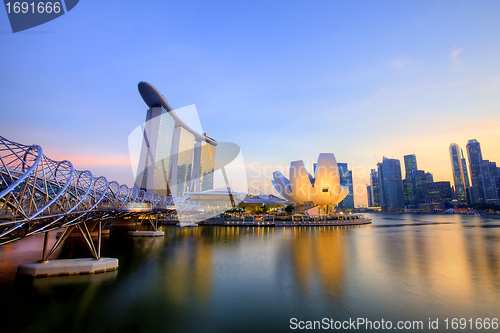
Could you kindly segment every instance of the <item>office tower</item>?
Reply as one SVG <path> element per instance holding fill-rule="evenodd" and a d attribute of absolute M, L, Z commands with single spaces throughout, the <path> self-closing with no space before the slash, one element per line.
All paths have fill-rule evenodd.
<path fill-rule="evenodd" d="M 345 186 L 349 188 L 349 192 L 345 199 L 338 204 L 338 208 L 343 209 L 354 209 L 354 196 L 352 176 L 352 171 L 348 169 L 347 163 L 337 163 L 339 169 L 340 179 L 340 185 Z"/>
<path fill-rule="evenodd" d="M 426 187 L 434 182 L 433 177 L 431 173 L 420 170 L 417 170 L 416 176 L 415 179 L 415 202 L 417 206 L 422 203 L 425 203 L 424 194 L 424 190 Z"/>
<path fill-rule="evenodd" d="M 367 206 L 369 207 L 373 207 L 373 202 L 371 186 L 369 185 L 367 185 L 367 196 L 368 202 Z"/>
<path fill-rule="evenodd" d="M 470 190 L 469 181 L 466 164 L 462 149 L 456 144 L 452 143 L 449 148 L 451 161 L 452 170 L 455 192 L 455 197 L 459 202 L 466 203 L 470 203 Z"/>
<path fill-rule="evenodd" d="M 404 209 L 404 199 L 402 182 L 400 161 L 396 159 L 391 159 L 384 157 L 382 163 L 378 163 L 379 183 L 380 189 L 381 207 L 385 210 L 399 210 Z"/>
<path fill-rule="evenodd" d="M 373 169 L 371 169 L 370 178 L 371 194 L 373 207 L 380 207 L 380 194 L 379 179 L 377 170 Z"/>
<path fill-rule="evenodd" d="M 481 166 L 482 156 L 480 144 L 476 139 L 468 140 L 466 147 L 468 158 L 469 166 L 471 181 L 471 203 L 483 203 L 485 202 L 483 182 L 481 175 Z"/>
<path fill-rule="evenodd" d="M 426 185 L 433 182 L 433 175 L 429 173 L 422 170 L 417 170 L 417 164 L 416 157 L 413 153 L 412 155 L 404 155 L 405 167 L 405 178 L 403 182 L 404 197 L 405 205 L 412 208 L 418 208 L 419 204 L 425 203 L 423 191 Z"/>
<path fill-rule="evenodd" d="M 405 178 L 403 181 L 403 189 L 405 205 L 410 206 L 418 205 L 418 200 L 416 197 L 416 191 L 414 178 L 415 174 L 413 173 L 417 171 L 417 163 L 415 153 L 410 155 L 404 155 L 405 169 Z"/>
<path fill-rule="evenodd" d="M 405 168 L 405 178 L 411 178 L 411 174 L 413 170 L 414 171 L 418 170 L 417 166 L 416 155 L 414 154 L 410 154 L 412 155 L 406 155 L 404 156 Z"/>
<path fill-rule="evenodd" d="M 446 181 L 441 182 L 433 182 L 427 185 L 423 190 L 424 197 L 424 201 L 428 203 L 440 203 L 443 209 L 450 206 L 449 202 L 452 200 L 452 190 L 450 182 Z"/>
<path fill-rule="evenodd" d="M 498 174 L 497 167 L 495 162 L 491 162 L 488 160 L 482 160 L 480 165 L 481 171 L 481 175 L 484 191 L 484 198 L 486 203 L 491 204 L 496 204 L 496 205 L 500 204 L 498 190 L 497 185 L 498 187 Z"/>

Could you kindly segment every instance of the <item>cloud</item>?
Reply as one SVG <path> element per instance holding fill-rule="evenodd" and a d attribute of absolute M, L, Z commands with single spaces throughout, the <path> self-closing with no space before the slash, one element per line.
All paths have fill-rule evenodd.
<path fill-rule="evenodd" d="M 413 62 L 409 60 L 396 60 L 391 63 L 392 68 L 393 67 L 398 68 L 404 68 L 413 64 Z"/>
<path fill-rule="evenodd" d="M 462 48 L 453 50 L 452 51 L 450 54 L 450 58 L 453 64 L 457 67 L 462 67 L 462 64 L 458 56 L 459 56 L 460 53 L 465 50 L 465 48 Z"/>

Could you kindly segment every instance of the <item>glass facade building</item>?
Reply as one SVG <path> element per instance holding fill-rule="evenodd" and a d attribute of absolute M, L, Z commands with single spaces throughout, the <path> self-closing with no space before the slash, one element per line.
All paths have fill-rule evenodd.
<path fill-rule="evenodd" d="M 373 201 L 372 194 L 371 185 L 367 185 L 367 197 L 368 207 L 373 207 Z"/>
<path fill-rule="evenodd" d="M 460 202 L 466 203 L 470 203 L 470 190 L 469 179 L 465 160 L 462 149 L 456 144 L 452 143 L 449 148 L 451 162 L 455 193 L 454 194 L 455 198 Z"/>
<path fill-rule="evenodd" d="M 190 191 L 191 178 L 193 158 L 194 147 L 195 139 L 193 135 L 183 128 L 180 129 L 179 152 L 178 156 L 177 169 L 174 165 L 171 172 L 177 172 L 177 177 L 176 188 L 178 197 L 182 197 L 184 193 Z"/>
<path fill-rule="evenodd" d="M 381 207 L 384 210 L 399 210 L 404 209 L 404 203 L 403 186 L 400 161 L 397 159 L 391 159 L 384 157 L 382 163 L 378 163 L 378 169 L 380 189 Z"/>
<path fill-rule="evenodd" d="M 405 171 L 405 179 L 403 180 L 404 200 L 406 206 L 418 205 L 418 199 L 415 186 L 415 172 L 417 171 L 417 167 L 416 154 L 410 155 L 404 155 Z"/>
<path fill-rule="evenodd" d="M 201 164 L 200 169 L 200 183 L 201 191 L 209 190 L 213 188 L 214 177 L 213 172 L 214 172 L 215 152 L 216 151 L 215 147 L 204 142 L 202 142 L 200 164 Z"/>
<path fill-rule="evenodd" d="M 480 165 L 481 167 L 481 176 L 483 184 L 485 202 L 489 204 L 494 204 L 499 205 L 500 203 L 499 199 L 498 186 L 498 180 L 499 182 L 498 176 L 497 167 L 495 162 L 491 162 L 488 160 L 482 160 Z"/>
<path fill-rule="evenodd" d="M 153 193 L 161 195 L 171 195 L 168 186 L 168 177 L 171 166 L 171 161 L 172 139 L 175 125 L 175 121 L 166 110 L 162 108 L 161 120 L 159 126 L 158 137 L 155 160 L 154 179 L 154 184 Z"/>
<path fill-rule="evenodd" d="M 482 156 L 480 144 L 477 140 L 473 139 L 468 141 L 466 147 L 468 158 L 469 166 L 471 181 L 471 203 L 485 203 L 485 190 L 483 186 L 483 180 L 481 176 L 481 166 Z"/>
<path fill-rule="evenodd" d="M 345 186 L 349 188 L 349 192 L 347 196 L 338 204 L 338 208 L 343 209 L 354 209 L 354 193 L 353 188 L 352 171 L 348 169 L 347 163 L 337 163 L 340 175 L 340 185 Z"/>
<path fill-rule="evenodd" d="M 445 208 L 451 205 L 449 203 L 452 199 L 452 191 L 450 182 L 444 181 L 442 182 L 434 182 L 427 185 L 424 189 L 424 198 L 425 202 L 430 203 L 440 203 L 442 208 Z"/>
<path fill-rule="evenodd" d="M 414 154 L 410 154 L 412 155 L 406 155 L 404 156 L 405 170 L 405 178 L 410 178 L 412 173 L 412 171 L 414 171 L 418 170 L 417 166 L 416 155 Z"/>
<path fill-rule="evenodd" d="M 380 193 L 379 178 L 377 170 L 373 169 L 371 169 L 370 176 L 371 193 L 372 201 L 372 207 L 380 207 L 381 203 L 380 202 Z"/>

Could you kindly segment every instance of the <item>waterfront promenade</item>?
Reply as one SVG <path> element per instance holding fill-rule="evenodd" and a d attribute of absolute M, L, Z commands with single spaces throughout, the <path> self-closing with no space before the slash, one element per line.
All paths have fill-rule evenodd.
<path fill-rule="evenodd" d="M 366 217 L 362 214 L 357 214 L 353 215 L 348 215 L 331 217 L 323 215 L 294 215 L 287 217 L 277 217 L 273 215 L 246 215 L 239 217 L 232 216 L 229 218 L 214 218 L 201 222 L 200 225 L 234 226 L 239 226 L 243 227 L 248 226 L 288 227 L 327 226 L 363 225 L 372 223 L 371 219 Z"/>

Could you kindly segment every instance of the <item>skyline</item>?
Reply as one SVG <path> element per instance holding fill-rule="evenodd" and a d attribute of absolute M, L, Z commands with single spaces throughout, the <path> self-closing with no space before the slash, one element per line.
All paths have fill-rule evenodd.
<path fill-rule="evenodd" d="M 81 2 L 74 10 L 58 19 L 24 32 L 11 34 L 5 10 L 0 16 L 0 40 L 4 46 L 0 51 L 0 79 L 2 119 L 0 126 L 1 136 L 25 144 L 40 144 L 49 158 L 70 160 L 76 167 L 131 185 L 133 181 L 127 145 L 128 135 L 144 120 L 147 109 L 136 89 L 138 81 L 151 82 L 162 92 L 174 109 L 196 104 L 204 130 L 217 140 L 234 142 L 241 147 L 249 181 L 256 175 L 251 166 L 287 171 L 291 160 L 304 160 L 309 171 L 319 153 L 332 153 L 353 172 L 353 183 L 366 187 L 370 172 L 383 157 L 402 160 L 404 155 L 417 155 L 419 169 L 433 173 L 435 181 L 453 181 L 448 148 L 454 142 L 464 149 L 468 140 L 477 139 L 481 144 L 484 159 L 500 162 L 500 114 L 500 56 L 498 2 L 386 2 L 384 6 L 368 2 L 345 3 L 317 2 L 313 6 L 291 1 L 286 7 L 276 2 L 167 3 L 152 1 L 138 5 L 124 3 L 118 8 L 109 3 Z M 261 188 L 272 194 L 271 177 L 261 178 L 250 192 Z M 365 193 L 354 197 L 356 206 L 367 202 Z"/>

